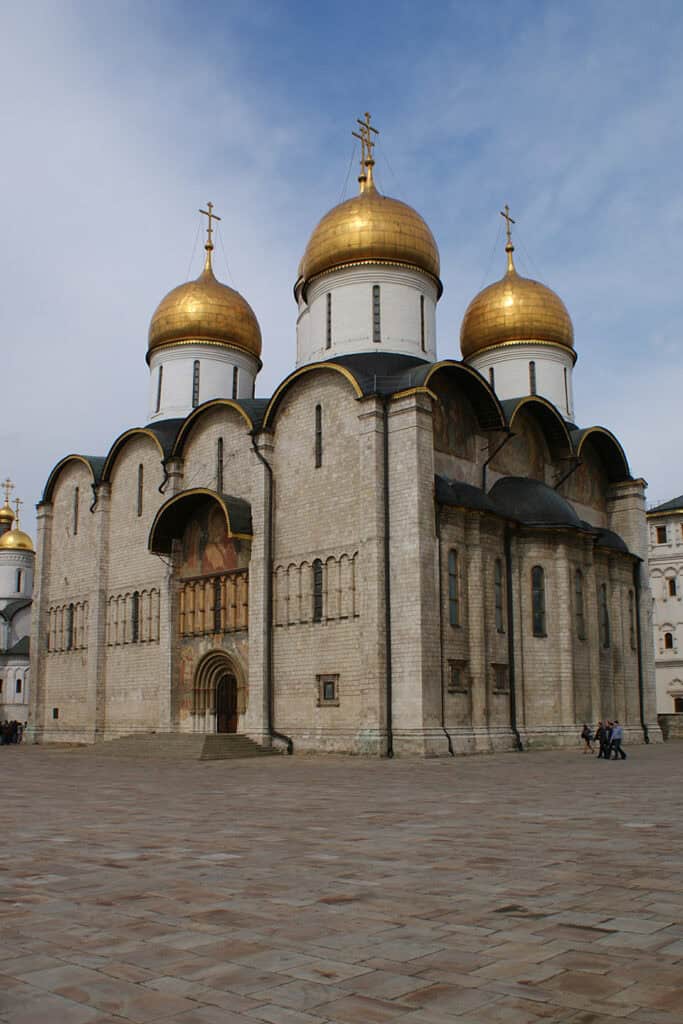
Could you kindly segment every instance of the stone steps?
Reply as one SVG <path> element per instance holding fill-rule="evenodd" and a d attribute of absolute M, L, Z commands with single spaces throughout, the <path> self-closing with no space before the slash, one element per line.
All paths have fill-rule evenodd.
<path fill-rule="evenodd" d="M 263 747 L 246 736 L 235 734 L 192 734 L 170 733 L 144 733 L 130 735 L 97 743 L 85 749 L 100 756 L 127 759 L 174 760 L 221 760 L 274 755 L 280 753 L 276 749 Z"/>

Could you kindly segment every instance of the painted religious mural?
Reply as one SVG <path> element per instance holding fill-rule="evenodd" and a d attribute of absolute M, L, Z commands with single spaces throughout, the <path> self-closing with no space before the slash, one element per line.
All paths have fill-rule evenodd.
<path fill-rule="evenodd" d="M 224 514 L 222 509 L 215 501 L 208 501 L 194 513 L 183 534 L 180 570 L 179 575 L 185 579 L 194 577 L 217 574 L 247 568 L 249 557 L 249 544 L 245 541 L 229 537 Z"/>

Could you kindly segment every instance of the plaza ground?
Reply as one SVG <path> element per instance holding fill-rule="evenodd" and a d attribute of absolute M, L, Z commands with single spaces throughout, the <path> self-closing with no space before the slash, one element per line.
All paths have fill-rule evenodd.
<path fill-rule="evenodd" d="M 0 927 L 0 1021 L 12 1024 L 94 1024 L 159 1021 L 177 1024 L 320 1024 L 537 1022 L 679 1024 L 683 1019 L 683 742 L 630 748 L 628 761 L 604 763 L 575 751 L 511 754 L 430 761 L 308 757 L 277 757 L 221 762 L 122 760 L 87 751 L 0 747 L 3 803 L 2 881 Z"/>

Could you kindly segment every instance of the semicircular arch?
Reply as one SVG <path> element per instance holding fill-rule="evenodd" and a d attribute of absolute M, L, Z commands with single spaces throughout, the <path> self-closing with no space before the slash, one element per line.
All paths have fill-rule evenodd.
<path fill-rule="evenodd" d="M 41 503 L 47 503 L 51 502 L 55 487 L 61 474 L 70 463 L 80 463 L 84 465 L 90 474 L 93 488 L 100 483 L 102 467 L 106 461 L 104 457 L 88 456 L 73 453 L 62 458 L 51 471 L 42 494 Z"/>
<path fill-rule="evenodd" d="M 626 455 L 618 439 L 606 428 L 599 426 L 594 426 L 573 432 L 573 441 L 577 455 L 580 457 L 584 447 L 588 444 L 592 446 L 604 464 L 608 479 L 612 483 L 632 479 L 630 469 Z"/>
<path fill-rule="evenodd" d="M 254 430 L 254 422 L 245 409 L 234 400 L 225 398 L 209 400 L 196 407 L 187 417 L 180 428 L 172 449 L 171 457 L 177 457 L 182 455 L 189 438 L 196 426 L 206 415 L 218 409 L 232 410 L 239 415 L 250 432 Z"/>
<path fill-rule="evenodd" d="M 156 514 L 149 533 L 148 550 L 158 554 L 171 554 L 172 542 L 181 537 L 186 524 L 194 513 L 208 500 L 215 502 L 223 513 L 228 538 L 252 540 L 251 511 L 249 503 L 243 499 L 221 494 L 206 488 L 193 488 L 172 497 L 161 506 Z"/>
<path fill-rule="evenodd" d="M 282 401 L 293 385 L 306 375 L 316 372 L 336 372 L 345 378 L 351 386 L 357 398 L 361 398 L 364 394 L 356 377 L 348 368 L 334 362 L 315 362 L 299 368 L 292 373 L 281 383 L 272 396 L 265 411 L 262 426 L 264 430 L 271 429 Z"/>
<path fill-rule="evenodd" d="M 105 460 L 100 477 L 99 482 L 105 482 L 110 481 L 114 466 L 118 458 L 128 443 L 134 438 L 142 436 L 152 441 L 156 448 L 160 456 L 162 462 L 164 458 L 164 453 L 163 448 L 156 434 L 147 428 L 136 427 L 125 431 L 114 441 Z"/>
<path fill-rule="evenodd" d="M 554 405 L 540 395 L 507 400 L 502 403 L 510 429 L 514 431 L 514 421 L 522 410 L 533 417 L 542 431 L 548 445 L 549 450 L 553 458 L 566 458 L 574 455 L 574 447 L 569 429 L 563 417 Z"/>
<path fill-rule="evenodd" d="M 507 423 L 502 405 L 487 381 L 478 371 L 460 362 L 443 360 L 428 367 L 421 382 L 427 388 L 434 377 L 444 377 L 448 380 L 452 379 L 455 384 L 465 392 L 472 406 L 480 426 L 483 430 L 506 430 Z"/>

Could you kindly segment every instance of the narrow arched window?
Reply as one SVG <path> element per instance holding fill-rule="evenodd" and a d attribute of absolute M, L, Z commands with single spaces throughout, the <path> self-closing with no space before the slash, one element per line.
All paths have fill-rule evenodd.
<path fill-rule="evenodd" d="M 156 412 L 159 412 L 161 403 L 162 393 L 163 365 L 160 365 L 158 369 L 157 383 L 156 406 Z"/>
<path fill-rule="evenodd" d="M 673 642 L 673 634 L 670 632 L 666 632 L 664 635 L 664 648 L 668 650 L 673 650 L 674 645 Z"/>
<path fill-rule="evenodd" d="M 232 396 L 233 400 L 236 400 L 238 396 L 239 380 L 239 370 L 237 366 L 233 367 L 232 386 Z"/>
<path fill-rule="evenodd" d="M 17 694 L 21 694 L 22 690 L 22 680 L 19 676 L 16 679 L 15 693 Z"/>
<path fill-rule="evenodd" d="M 318 468 L 322 466 L 323 451 L 322 434 L 322 407 L 318 404 L 315 408 L 315 467 Z"/>
<path fill-rule="evenodd" d="M 585 639 L 584 593 L 583 592 L 583 575 L 580 569 L 577 569 L 575 573 L 574 585 L 575 603 L 575 614 L 576 634 L 579 639 Z"/>
<path fill-rule="evenodd" d="M 494 367 L 489 367 L 489 382 L 492 389 L 495 389 L 495 372 Z"/>
<path fill-rule="evenodd" d="M 131 602 L 131 642 L 135 643 L 139 641 L 140 631 L 140 597 L 139 592 L 135 591 L 132 595 Z"/>
<path fill-rule="evenodd" d="M 425 299 L 424 295 L 420 295 L 420 331 L 421 347 L 422 351 L 426 351 L 425 313 Z"/>
<path fill-rule="evenodd" d="M 544 637 L 547 635 L 546 628 L 546 609 L 545 586 L 545 578 L 544 569 L 540 566 L 534 566 L 531 573 L 532 595 L 532 627 L 533 635 L 537 637 Z"/>
<path fill-rule="evenodd" d="M 629 632 L 630 646 L 632 650 L 636 650 L 636 643 L 637 635 L 636 630 L 635 607 L 635 599 L 633 590 L 629 590 L 628 596 L 629 612 Z"/>
<path fill-rule="evenodd" d="M 496 628 L 498 632 L 504 632 L 503 599 L 503 569 L 501 559 L 496 559 L 494 566 L 494 590 L 495 616 Z"/>
<path fill-rule="evenodd" d="M 373 333 L 373 342 L 377 343 L 381 343 L 381 317 L 380 294 L 380 285 L 373 285 L 372 290 L 372 311 Z"/>
<path fill-rule="evenodd" d="M 224 469 L 223 446 L 223 437 L 218 437 L 216 445 L 216 487 L 218 494 L 223 493 L 224 487 Z"/>
<path fill-rule="evenodd" d="M 568 374 L 566 366 L 564 369 L 564 384 L 565 402 L 567 414 L 568 415 L 570 414 L 570 410 L 568 388 Z"/>
<path fill-rule="evenodd" d="M 599 589 L 599 612 L 601 643 L 604 648 L 610 648 L 610 627 L 608 603 L 607 589 L 606 584 L 602 584 Z"/>
<path fill-rule="evenodd" d="M 66 635 L 65 639 L 66 641 L 65 646 L 66 650 L 71 651 L 74 645 L 74 605 L 70 604 L 67 608 L 66 621 Z"/>
<path fill-rule="evenodd" d="M 214 582 L 214 606 L 213 610 L 214 626 L 214 632 L 220 632 L 222 629 L 222 595 L 221 580 L 217 578 Z"/>
<path fill-rule="evenodd" d="M 451 626 L 456 626 L 460 625 L 460 610 L 459 591 L 458 568 L 458 555 L 456 549 L 450 549 L 448 553 L 448 587 L 449 621 Z"/>
<path fill-rule="evenodd" d="M 531 395 L 536 395 L 536 366 L 534 361 L 529 361 L 529 390 Z"/>
<path fill-rule="evenodd" d="M 326 349 L 330 349 L 332 344 L 332 297 L 331 293 L 327 293 L 326 298 Z"/>
<path fill-rule="evenodd" d="M 196 407 L 199 403 L 200 385 L 200 361 L 196 359 L 193 363 L 192 399 L 192 408 Z"/>
<path fill-rule="evenodd" d="M 321 559 L 316 559 L 313 563 L 312 569 L 313 579 L 313 603 L 312 616 L 313 622 L 321 622 L 323 617 L 323 565 Z"/>
<path fill-rule="evenodd" d="M 137 516 L 141 517 L 143 513 L 143 503 L 144 481 L 144 468 L 142 464 L 139 464 L 138 468 L 137 489 Z"/>
<path fill-rule="evenodd" d="M 16 592 L 19 593 L 21 592 L 23 585 L 23 570 L 16 570 Z"/>
<path fill-rule="evenodd" d="M 676 596 L 677 592 L 677 579 L 673 577 L 668 579 L 667 583 L 668 587 L 668 592 L 669 596 Z"/>
<path fill-rule="evenodd" d="M 79 489 L 77 486 L 74 490 L 73 501 L 73 519 L 72 523 L 74 536 L 78 534 L 79 520 Z"/>

